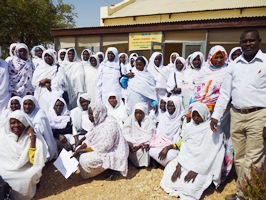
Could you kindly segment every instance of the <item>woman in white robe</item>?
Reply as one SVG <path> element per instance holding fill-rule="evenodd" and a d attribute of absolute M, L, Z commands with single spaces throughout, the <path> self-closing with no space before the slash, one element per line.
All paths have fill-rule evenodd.
<path fill-rule="evenodd" d="M 40 180 L 42 173 L 42 169 L 44 166 L 46 158 L 46 150 L 45 145 L 42 138 L 38 133 L 34 133 L 32 128 L 29 128 L 30 122 L 28 122 L 25 116 L 22 111 L 18 110 L 10 114 L 7 121 L 6 125 L 0 129 L 0 173 L 3 178 L 12 188 L 11 194 L 11 198 L 15 200 L 29 200 L 33 198 L 35 194 L 36 190 L 36 185 Z"/>
<path fill-rule="evenodd" d="M 109 47 L 106 51 L 104 60 L 100 65 L 98 70 L 98 74 L 96 79 L 97 81 L 97 100 L 102 103 L 106 102 L 107 98 L 107 93 L 110 92 L 116 92 L 121 98 L 121 95 L 122 89 L 119 81 L 121 76 L 120 65 L 119 67 L 118 50 L 114 47 Z"/>
<path fill-rule="evenodd" d="M 210 113 L 206 105 L 198 103 L 194 105 L 192 113 L 192 120 L 186 127 L 183 134 L 183 139 L 180 151 L 176 159 L 172 160 L 166 167 L 160 185 L 169 195 L 179 197 L 184 200 L 200 199 L 203 192 L 213 181 L 216 186 L 220 185 L 221 172 L 225 150 L 223 144 L 223 134 L 213 133 L 210 128 Z"/>
<path fill-rule="evenodd" d="M 83 65 L 84 66 L 90 65 L 90 56 L 92 55 L 92 51 L 89 49 L 84 49 L 81 54 L 81 62 Z"/>
<path fill-rule="evenodd" d="M 19 98 L 21 97 L 15 96 L 9 99 L 7 108 L 1 113 L 0 123 L 0 127 L 4 126 L 9 115 L 16 110 L 20 110 L 21 108 L 21 100 L 23 99 Z"/>
<path fill-rule="evenodd" d="M 31 82 L 34 70 L 34 65 L 30 59 L 29 58 L 29 51 L 27 46 L 23 43 L 19 43 L 16 47 L 14 54 L 14 57 L 10 60 L 8 64 L 9 78 L 9 91 L 12 97 L 13 96 L 20 96 L 22 99 L 25 95 L 29 95 L 34 93 L 34 89 Z"/>
<path fill-rule="evenodd" d="M 102 61 L 106 58 L 105 57 L 103 52 L 98 52 L 94 55 L 98 56 L 99 62 L 100 65 L 102 63 L 100 62 L 104 62 Z"/>
<path fill-rule="evenodd" d="M 96 88 L 98 68 L 99 64 L 99 60 L 97 55 L 91 55 L 89 59 L 89 63 L 85 65 L 83 64 L 84 68 L 85 78 L 86 92 L 90 97 L 92 102 L 96 100 Z"/>
<path fill-rule="evenodd" d="M 122 131 L 124 137 L 128 143 L 129 147 L 129 158 L 133 165 L 137 167 L 144 167 L 142 166 L 148 167 L 150 163 L 150 157 L 148 152 L 149 142 L 156 129 L 155 124 L 152 119 L 148 116 L 147 105 L 144 103 L 137 103 L 135 106 L 134 111 L 126 120 L 123 126 Z"/>
<path fill-rule="evenodd" d="M 42 55 L 43 53 L 46 49 L 41 45 L 37 45 L 36 47 L 35 45 L 31 51 L 31 54 L 33 58 L 32 57 L 32 61 L 35 67 L 34 69 L 37 69 L 39 66 L 40 65 L 43 63 Z"/>
<path fill-rule="evenodd" d="M 59 66 L 60 64 L 61 66 L 63 62 L 67 51 L 66 49 L 60 49 L 58 52 L 57 58 Z"/>
<path fill-rule="evenodd" d="M 127 89 L 126 96 L 126 106 L 128 115 L 130 115 L 133 111 L 135 105 L 140 102 L 143 102 L 148 105 L 148 110 L 149 112 L 152 108 L 153 109 L 157 112 L 158 103 L 156 91 L 155 86 L 155 81 L 153 77 L 147 70 L 148 62 L 146 58 L 142 56 L 141 56 L 136 59 L 136 65 L 137 66 L 132 69 L 132 73 L 135 75 L 131 78 L 127 78 L 129 77 L 124 76 L 121 80 L 122 87 Z"/>
<path fill-rule="evenodd" d="M 17 44 L 19 43 L 12 43 L 10 46 L 9 51 L 9 55 L 5 60 L 7 63 L 13 58 L 15 49 Z"/>
<path fill-rule="evenodd" d="M 158 52 L 154 52 L 150 58 L 149 61 L 148 70 L 153 76 L 155 80 L 156 84 L 156 91 L 158 96 L 161 97 L 166 96 L 167 94 L 167 81 L 169 76 L 169 72 L 167 68 L 164 66 L 163 65 L 163 58 L 162 53 Z"/>
<path fill-rule="evenodd" d="M 60 97 L 61 97 L 65 90 L 67 90 L 67 83 L 66 76 L 62 67 L 56 65 L 56 52 L 52 49 L 48 49 L 43 52 L 42 56 L 43 62 L 39 64 L 38 68 L 34 71 L 32 80 L 32 84 L 35 89 L 34 96 L 38 102 L 41 108 L 47 113 L 48 113 L 50 107 L 51 107 L 50 103 L 55 101 L 54 100 L 56 99 Z"/>
<path fill-rule="evenodd" d="M 229 59 L 228 62 L 232 62 L 238 57 L 242 54 L 242 50 L 241 47 L 234 47 L 234 48 L 230 50 L 232 51 L 230 51 L 228 59 Z"/>
<path fill-rule="evenodd" d="M 181 57 L 177 57 L 174 63 L 175 68 L 174 68 L 169 76 L 167 83 L 167 89 L 168 93 L 172 95 L 177 95 L 178 97 L 181 93 L 182 95 L 182 85 L 183 75 L 186 69 L 185 60 L 185 59 Z"/>
<path fill-rule="evenodd" d="M 79 94 L 84 93 L 85 89 L 85 81 L 84 70 L 83 65 L 79 62 L 77 60 L 77 53 L 75 49 L 71 48 L 67 50 L 65 58 L 63 63 L 62 66 L 66 75 L 67 83 L 68 86 L 67 91 L 69 99 L 68 107 L 70 110 L 76 107 L 77 106 L 76 102 Z"/>
<path fill-rule="evenodd" d="M 175 71 L 175 67 L 174 63 L 177 58 L 181 56 L 176 52 L 173 52 L 170 56 L 169 64 L 165 67 L 168 69 L 169 73 L 171 73 L 171 72 Z"/>
<path fill-rule="evenodd" d="M 178 156 L 179 150 L 176 145 L 181 139 L 181 126 L 183 118 L 185 111 L 182 102 L 182 97 L 172 96 L 167 100 L 167 109 L 166 114 L 161 117 L 157 127 L 156 132 L 153 136 L 149 142 L 150 147 L 149 154 L 150 156 L 163 166 L 166 166 L 168 162 L 169 162 Z"/>
<path fill-rule="evenodd" d="M 121 98 L 114 92 L 112 92 L 108 93 L 108 99 L 105 105 L 107 109 L 107 113 L 109 117 L 110 116 L 114 117 L 121 128 L 122 128 L 123 125 L 125 121 L 128 116 L 126 110 L 126 108 Z"/>
<path fill-rule="evenodd" d="M 86 135 L 86 138 L 83 144 L 74 154 L 74 156 L 82 153 L 79 159 L 79 166 L 81 173 L 82 178 L 84 179 L 93 177 L 99 174 L 108 169 L 118 171 L 125 177 L 128 171 L 128 153 L 129 151 L 127 143 L 124 138 L 122 134 L 121 130 L 119 126 L 113 118 L 107 116 L 107 109 L 103 104 L 99 103 L 92 103 L 89 107 L 88 112 L 88 116 L 89 120 L 93 123 L 93 127 L 91 131 Z"/>
<path fill-rule="evenodd" d="M 38 103 L 34 97 L 35 96 L 30 95 L 26 95 L 22 100 L 22 110 L 33 125 L 34 130 L 41 135 L 44 139 L 47 145 L 48 151 L 47 156 L 47 160 L 49 160 L 56 159 L 58 154 L 57 146 L 54 136 L 53 138 L 53 133 L 48 119 L 44 111 L 39 107 Z"/>
<path fill-rule="evenodd" d="M 84 137 L 87 132 L 91 130 L 92 126 L 92 124 L 88 118 L 88 107 L 91 101 L 91 99 L 87 93 L 82 93 L 84 94 L 80 94 L 77 100 L 77 104 L 78 106 L 70 111 L 70 115 L 72 120 L 73 127 L 72 125 L 72 133 L 75 140 L 75 145 L 76 147 L 81 144 L 81 142 L 85 139 Z"/>
<path fill-rule="evenodd" d="M 8 66 L 6 62 L 4 60 L 0 59 L 0 116 L 2 113 L 7 107 L 8 102 L 10 97 L 9 88 L 9 77 Z"/>

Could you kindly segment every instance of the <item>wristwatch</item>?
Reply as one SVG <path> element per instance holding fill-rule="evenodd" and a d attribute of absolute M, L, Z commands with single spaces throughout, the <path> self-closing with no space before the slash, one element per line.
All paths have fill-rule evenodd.
<path fill-rule="evenodd" d="M 36 133 L 34 132 L 32 132 L 28 135 L 31 137 L 32 136 L 36 136 Z"/>

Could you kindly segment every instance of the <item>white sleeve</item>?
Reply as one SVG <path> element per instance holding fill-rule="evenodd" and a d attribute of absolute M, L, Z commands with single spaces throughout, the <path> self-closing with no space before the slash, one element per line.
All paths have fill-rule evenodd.
<path fill-rule="evenodd" d="M 233 68 L 229 68 L 222 84 L 220 91 L 220 95 L 215 105 L 214 111 L 212 115 L 212 118 L 219 120 L 220 120 L 226 108 L 229 101 L 230 101 L 232 88 L 232 74 Z"/>

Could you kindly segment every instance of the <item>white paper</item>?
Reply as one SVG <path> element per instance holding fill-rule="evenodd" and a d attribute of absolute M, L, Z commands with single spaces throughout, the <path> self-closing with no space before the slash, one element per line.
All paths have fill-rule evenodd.
<path fill-rule="evenodd" d="M 54 165 L 61 173 L 66 179 L 73 173 L 78 169 L 78 165 L 79 163 L 76 158 L 70 158 L 72 155 L 73 154 L 72 151 L 67 151 L 63 148 L 61 152 L 55 162 L 53 163 Z"/>

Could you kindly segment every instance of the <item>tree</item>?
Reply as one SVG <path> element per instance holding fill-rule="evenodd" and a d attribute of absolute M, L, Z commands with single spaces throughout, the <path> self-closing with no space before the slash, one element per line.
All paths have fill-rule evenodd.
<path fill-rule="evenodd" d="M 50 30 L 56 28 L 72 28 L 75 26 L 75 22 L 74 17 L 76 17 L 76 13 L 73 13 L 74 5 L 64 4 L 62 0 L 58 0 L 56 5 L 50 0 L 0 0 L 0 44 L 3 50 L 7 50 L 10 44 L 14 42 L 22 42 L 28 45 L 29 48 L 31 48 L 35 45 L 40 44 L 47 44 L 53 42 L 53 39 L 50 33 Z"/>

